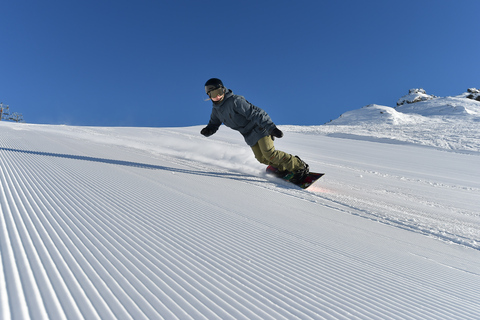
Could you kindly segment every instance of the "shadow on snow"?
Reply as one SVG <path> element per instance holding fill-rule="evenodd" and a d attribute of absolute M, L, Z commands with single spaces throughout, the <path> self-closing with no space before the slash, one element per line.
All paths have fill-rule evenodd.
<path fill-rule="evenodd" d="M 197 170 L 176 168 L 164 166 L 141 163 L 129 161 L 109 159 L 85 156 L 77 155 L 54 153 L 38 151 L 25 150 L 1 147 L 0 146 L 0 151 L 16 152 L 34 155 L 53 157 L 69 159 L 102 163 L 109 164 L 155 170 L 161 170 L 171 172 L 188 174 L 229 179 L 243 181 L 259 182 L 258 177 L 252 177 L 250 178 L 241 173 L 212 172 Z"/>

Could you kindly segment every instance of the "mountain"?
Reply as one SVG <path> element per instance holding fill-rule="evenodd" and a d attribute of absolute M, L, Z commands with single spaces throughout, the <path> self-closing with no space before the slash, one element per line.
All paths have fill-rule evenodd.
<path fill-rule="evenodd" d="M 465 97 L 435 98 L 393 108 L 373 105 L 349 112 L 327 125 L 310 127 L 282 126 L 285 137 L 276 141 L 276 148 L 299 155 L 313 170 L 327 173 L 307 191 L 266 175 L 238 133 L 223 127 L 212 137 L 205 138 L 199 134 L 201 127 L 161 128 L 81 127 L 8 123 L 0 122 L 0 319 L 404 319 L 476 319 L 480 313 L 480 216 L 478 211 L 480 188 L 480 149 L 478 145 L 478 102 Z"/>
<path fill-rule="evenodd" d="M 344 113 L 337 119 L 330 122 L 323 126 L 316 126 L 296 128 L 290 127 L 292 131 L 308 133 L 326 134 L 330 136 L 366 140 L 383 141 L 393 143 L 411 143 L 417 145 L 429 146 L 443 150 L 477 154 L 480 150 L 480 132 L 479 128 L 480 120 L 480 91 L 472 87 L 466 92 L 454 97 L 438 97 L 428 94 L 422 89 L 411 89 L 407 95 L 399 99 L 396 107 L 383 106 L 374 104 L 368 105 L 362 108 Z"/>

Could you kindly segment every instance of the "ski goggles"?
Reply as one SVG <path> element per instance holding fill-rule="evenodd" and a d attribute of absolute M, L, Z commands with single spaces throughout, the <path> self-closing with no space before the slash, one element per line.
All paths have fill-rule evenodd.
<path fill-rule="evenodd" d="M 222 87 L 218 87 L 220 88 L 214 89 L 212 90 L 207 93 L 211 98 L 216 98 L 214 97 L 220 96 L 224 94 L 224 88 Z"/>

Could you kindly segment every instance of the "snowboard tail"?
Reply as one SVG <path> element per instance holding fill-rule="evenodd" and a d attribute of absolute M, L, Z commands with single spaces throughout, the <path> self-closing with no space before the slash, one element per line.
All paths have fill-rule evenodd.
<path fill-rule="evenodd" d="M 270 166 L 269 165 L 266 169 L 267 174 L 269 174 L 290 182 L 298 186 L 303 189 L 305 189 L 312 185 L 315 182 L 321 177 L 325 174 L 323 173 L 310 172 L 305 178 L 300 181 L 296 183 L 292 182 L 291 179 L 293 178 L 293 174 L 292 174 L 288 172 L 287 173 L 279 171 L 277 168 Z"/>

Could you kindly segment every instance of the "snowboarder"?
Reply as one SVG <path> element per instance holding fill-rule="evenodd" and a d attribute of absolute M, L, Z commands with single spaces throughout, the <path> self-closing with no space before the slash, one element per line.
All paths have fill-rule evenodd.
<path fill-rule="evenodd" d="M 262 109 L 251 104 L 242 96 L 233 94 L 232 90 L 226 88 L 220 79 L 212 78 L 205 83 L 205 91 L 213 103 L 212 111 L 210 120 L 207 126 L 201 130 L 201 134 L 208 137 L 215 133 L 222 123 L 234 130 L 239 131 L 243 136 L 246 142 L 252 149 L 256 159 L 261 163 L 274 167 L 284 174 L 290 173 L 294 174 L 291 182 L 301 181 L 309 172 L 309 166 L 297 156 L 292 155 L 275 149 L 273 141 L 275 137 L 279 138 L 283 137 L 283 132 L 277 128 L 267 113 Z"/>

